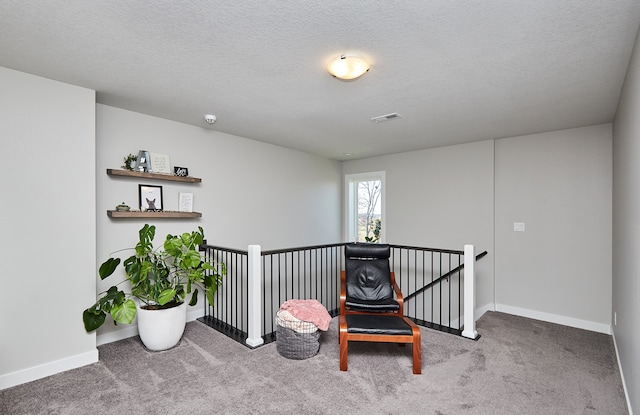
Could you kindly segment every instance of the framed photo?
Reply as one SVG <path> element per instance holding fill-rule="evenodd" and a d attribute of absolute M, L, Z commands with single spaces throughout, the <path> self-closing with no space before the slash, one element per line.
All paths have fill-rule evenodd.
<path fill-rule="evenodd" d="M 182 212 L 193 212 L 193 193 L 180 192 L 179 195 L 179 211 Z"/>
<path fill-rule="evenodd" d="M 163 211 L 163 195 L 162 186 L 147 185 L 139 184 L 139 201 L 140 211 Z"/>
<path fill-rule="evenodd" d="M 149 158 L 150 156 L 149 162 L 150 161 L 149 171 L 154 172 L 152 173 L 170 174 L 172 173 L 170 164 L 170 160 L 168 155 L 161 154 L 151 152 Z"/>

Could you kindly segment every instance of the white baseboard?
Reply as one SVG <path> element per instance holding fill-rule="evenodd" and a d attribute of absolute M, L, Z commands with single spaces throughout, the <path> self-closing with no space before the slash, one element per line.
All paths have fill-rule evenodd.
<path fill-rule="evenodd" d="M 6 374 L 0 376 L 0 390 L 8 388 L 36 380 L 62 372 L 98 362 L 98 350 L 96 349 L 88 352 L 43 364 L 29 368 Z"/>
<path fill-rule="evenodd" d="M 511 306 L 499 304 L 495 304 L 495 311 L 501 312 L 548 322 L 554 323 L 576 328 L 607 334 L 611 335 L 611 326 L 608 324 L 604 324 L 575 318 L 532 310 Z"/>
<path fill-rule="evenodd" d="M 489 303 L 485 305 L 474 310 L 474 317 L 476 321 L 486 313 L 486 312 L 491 311 L 496 311 L 495 308 L 495 304 L 493 303 Z"/>
<path fill-rule="evenodd" d="M 474 318 L 476 322 L 482 315 L 483 315 L 488 311 L 495 311 L 495 307 L 493 303 L 489 303 L 485 305 L 474 310 Z M 463 322 L 461 322 L 459 318 L 451 321 L 450 326 L 451 327 L 457 327 L 464 326 Z"/>
<path fill-rule="evenodd" d="M 97 346 L 121 340 L 128 338 L 137 336 L 138 334 L 137 324 L 136 323 L 127 326 L 125 325 L 119 325 L 120 329 L 110 332 L 102 334 L 97 334 Z M 204 310 L 200 307 L 187 312 L 186 321 L 188 322 L 195 321 L 196 319 L 204 316 Z"/>
<path fill-rule="evenodd" d="M 627 408 L 629 412 L 629 415 L 633 415 L 633 411 L 631 405 L 629 391 L 625 381 L 625 377 L 623 372 L 617 345 L 615 334 L 615 332 L 612 333 L 617 362 L 620 373 L 627 404 Z"/>
<path fill-rule="evenodd" d="M 8 388 L 39 379 L 72 369 L 98 362 L 99 358 L 98 349 L 95 350 L 33 367 L 2 375 L 0 375 L 0 390 Z M 138 335 L 137 325 L 133 324 L 128 326 L 122 325 L 118 330 L 100 335 L 96 335 L 96 346 L 124 339 Z M 200 317 L 204 316 L 204 310 L 200 307 L 187 313 L 187 322 L 193 321 Z"/>
<path fill-rule="evenodd" d="M 204 310 L 200 307 L 196 307 L 198 308 L 187 312 L 187 316 L 186 321 L 189 322 L 194 321 L 199 318 L 204 316 Z"/>
<path fill-rule="evenodd" d="M 137 336 L 138 334 L 137 324 L 133 324 L 129 325 L 118 325 L 119 329 L 109 332 L 97 335 L 96 340 L 97 346 L 110 343 L 132 337 Z"/>

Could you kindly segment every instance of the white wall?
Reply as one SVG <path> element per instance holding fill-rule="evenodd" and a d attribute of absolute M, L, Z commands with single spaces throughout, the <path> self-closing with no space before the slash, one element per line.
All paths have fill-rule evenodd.
<path fill-rule="evenodd" d="M 167 233 L 181 233 L 202 226 L 209 244 L 246 250 L 249 244 L 260 244 L 263 250 L 341 242 L 342 171 L 340 163 L 300 152 L 218 132 L 213 129 L 192 126 L 103 105 L 97 105 L 97 227 L 98 231 L 97 250 L 100 264 L 112 251 L 135 244 L 138 230 L 145 222 L 156 224 L 156 242 L 161 243 Z M 153 221 L 141 219 L 109 219 L 105 212 L 122 202 L 138 209 L 138 184 L 163 185 L 165 210 L 178 210 L 178 192 L 185 191 L 194 193 L 194 210 L 203 213 L 200 219 L 165 219 Z M 140 149 L 169 155 L 172 164 L 188 168 L 191 176 L 202 178 L 202 183 L 194 184 L 110 177 L 105 174 L 106 168 L 120 168 L 123 157 Z M 98 344 L 135 334 L 135 325 L 114 327 L 110 320 L 99 331 Z M 119 281 L 115 275 L 104 281 L 97 282 L 99 291 L 105 290 L 115 281 Z M 191 316 L 203 314 L 200 304 L 190 310 Z M 224 120 L 218 120 L 216 126 L 224 124 Z"/>
<path fill-rule="evenodd" d="M 0 67 L 0 151 L 4 158 L 0 166 L 0 212 L 3 236 L 0 279 L 2 298 L 0 305 L 0 389 L 80 366 L 98 360 L 94 334 L 85 334 L 80 313 L 95 297 L 95 92 L 89 90 L 6 69 Z"/>
<path fill-rule="evenodd" d="M 453 146 L 353 161 L 343 163 L 345 174 L 382 170 L 386 171 L 386 194 L 387 242 L 392 243 L 453 249 L 462 249 L 464 243 L 474 243 L 477 253 L 487 249 L 489 255 L 477 262 L 477 315 L 492 309 L 563 324 L 608 333 L 611 304 L 611 124 Z M 512 232 L 515 221 L 525 223 L 525 232 Z"/>
<path fill-rule="evenodd" d="M 345 174 L 352 174 L 379 171 L 386 171 L 386 223 L 381 231 L 386 234 L 386 243 L 458 250 L 463 250 L 465 244 L 474 244 L 478 253 L 487 250 L 489 254 L 476 264 L 477 290 L 476 302 L 478 308 L 493 307 L 493 140 L 480 142 L 345 162 L 343 168 Z"/>
<path fill-rule="evenodd" d="M 611 306 L 611 192 L 612 185 L 611 124 L 496 140 L 495 253 L 496 303 L 497 310 L 586 329 L 609 333 Z M 514 232 L 514 222 L 525 223 L 525 232 Z"/>
<path fill-rule="evenodd" d="M 617 325 L 613 326 L 613 332 L 630 405 L 635 413 L 640 413 L 640 346 L 640 260 L 640 170 L 640 94 L 640 35 L 636 39 L 634 50 L 623 88 L 613 128 L 613 159 L 614 163 L 613 176 L 613 311 L 617 313 Z"/>

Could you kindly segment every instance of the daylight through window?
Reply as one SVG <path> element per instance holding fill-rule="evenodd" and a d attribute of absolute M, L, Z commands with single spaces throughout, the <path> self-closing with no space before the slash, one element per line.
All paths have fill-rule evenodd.
<path fill-rule="evenodd" d="M 346 200 L 348 201 L 347 212 L 348 223 L 347 238 L 349 241 L 378 243 L 383 241 L 384 229 L 383 211 L 384 199 L 384 172 L 377 172 L 364 175 L 348 175 L 346 178 L 348 193 Z"/>

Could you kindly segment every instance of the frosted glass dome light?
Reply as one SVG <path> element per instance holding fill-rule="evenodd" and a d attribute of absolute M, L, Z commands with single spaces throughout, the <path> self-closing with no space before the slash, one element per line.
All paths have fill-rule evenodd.
<path fill-rule="evenodd" d="M 349 80 L 355 79 L 361 76 L 370 69 L 370 65 L 362 58 L 355 56 L 342 55 L 332 60 L 327 69 L 330 74 L 335 77 L 340 79 Z"/>

